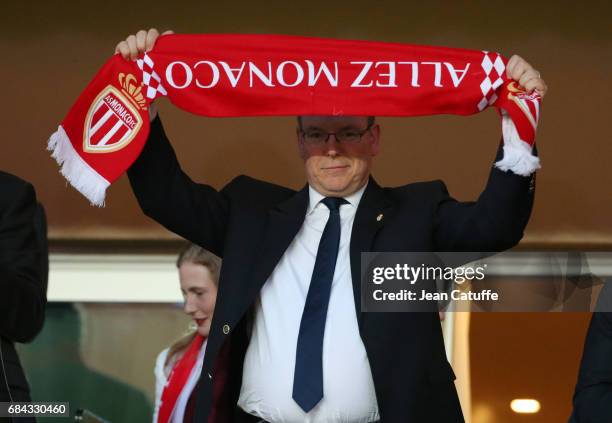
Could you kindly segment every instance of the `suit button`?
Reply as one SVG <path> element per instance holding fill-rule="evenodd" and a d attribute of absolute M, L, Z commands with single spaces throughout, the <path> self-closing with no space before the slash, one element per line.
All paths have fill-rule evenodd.
<path fill-rule="evenodd" d="M 223 333 L 226 335 L 228 335 L 230 331 L 230 326 L 227 324 L 225 324 L 222 329 Z"/>
<path fill-rule="evenodd" d="M 210 380 L 212 380 L 212 375 L 210 372 L 207 374 Z"/>

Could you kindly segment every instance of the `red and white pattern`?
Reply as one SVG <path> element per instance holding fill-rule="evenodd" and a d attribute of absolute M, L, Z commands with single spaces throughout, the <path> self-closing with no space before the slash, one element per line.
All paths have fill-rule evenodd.
<path fill-rule="evenodd" d="M 535 132 L 537 128 L 538 123 L 540 114 L 540 107 L 541 97 L 535 90 L 532 94 L 524 93 L 519 93 L 514 96 L 515 97 L 514 101 L 520 108 L 524 113 L 529 122 L 532 126 Z"/>
<path fill-rule="evenodd" d="M 485 77 L 480 86 L 483 96 L 481 100 L 478 104 L 478 110 L 481 111 L 487 107 L 494 104 L 498 97 L 495 91 L 498 88 L 504 83 L 503 74 L 505 70 L 505 65 L 502 58 L 499 54 L 483 51 L 484 55 L 481 65 L 485 73 Z"/>
<path fill-rule="evenodd" d="M 166 96 L 176 106 L 197 115 L 213 117 L 311 115 L 421 116 L 431 114 L 470 115 L 494 105 L 502 112 L 502 129 L 504 141 L 504 160 L 496 165 L 501 169 L 526 176 L 539 167 L 538 159 L 531 152 L 540 111 L 540 97 L 527 93 L 506 76 L 506 58 L 493 52 L 381 42 L 268 35 L 236 34 L 170 34 L 159 37 L 154 49 L 134 62 L 125 60 L 117 53 L 107 62 L 79 97 L 49 141 L 48 147 L 59 164 L 61 173 L 94 204 L 103 205 L 106 188 L 126 171 L 142 151 L 149 133 L 149 111 L 146 105 L 159 96 Z M 109 92 L 110 86 L 118 101 L 105 109 L 98 104 Z M 412 77 L 406 78 L 406 72 L 395 72 L 395 67 L 409 64 L 412 68 Z M 174 83 L 173 68 L 186 79 L 179 84 Z M 292 80 L 288 84 L 286 67 L 296 68 Z M 329 72 L 320 73 L 324 65 Z"/>
<path fill-rule="evenodd" d="M 154 61 L 145 53 L 142 59 L 137 59 L 137 64 L 142 73 L 142 78 L 143 84 L 147 89 L 146 94 L 147 98 L 153 100 L 160 95 L 166 96 L 167 92 L 161 83 L 161 79 L 158 73 L 154 69 Z"/>

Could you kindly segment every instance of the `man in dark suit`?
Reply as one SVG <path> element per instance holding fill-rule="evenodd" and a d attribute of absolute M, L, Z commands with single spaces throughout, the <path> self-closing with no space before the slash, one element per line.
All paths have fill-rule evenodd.
<path fill-rule="evenodd" d="M 14 342 L 30 342 L 43 327 L 46 295 L 48 264 L 46 225 L 42 208 L 36 201 L 35 193 L 32 185 L 10 174 L 0 172 L 0 402 L 17 402 L 30 401 L 29 387 L 14 347 Z"/>
<path fill-rule="evenodd" d="M 153 106 L 150 136 L 140 156 L 127 173 L 143 212 L 170 230 L 223 257 L 216 308 L 198 388 L 195 421 L 204 421 L 209 411 L 217 372 L 226 371 L 226 390 L 236 408 L 234 422 L 348 421 L 353 422 L 463 422 L 451 367 L 445 357 L 441 328 L 437 313 L 362 313 L 360 309 L 360 253 L 364 251 L 500 251 L 514 246 L 520 240 L 531 211 L 533 196 L 533 179 L 493 168 L 485 190 L 476 203 L 460 203 L 450 198 L 442 181 L 411 184 L 396 188 L 381 188 L 369 174 L 380 145 L 380 129 L 373 117 L 302 117 L 298 120 L 297 146 L 304 163 L 308 184 L 298 191 L 240 175 L 219 191 L 210 186 L 194 183 L 181 169 Z M 529 89 L 547 90 L 539 75 L 528 63 L 515 55 L 508 67 L 509 75 Z M 142 31 L 117 45 L 116 50 L 127 60 L 152 47 L 158 31 Z M 230 356 L 229 369 L 216 369 L 215 364 L 219 355 Z"/>
<path fill-rule="evenodd" d="M 587 334 L 577 383 L 573 399 L 574 413 L 570 423 L 609 423 L 612 419 L 612 279 L 608 278 L 599 295 L 596 311 L 593 315 Z"/>

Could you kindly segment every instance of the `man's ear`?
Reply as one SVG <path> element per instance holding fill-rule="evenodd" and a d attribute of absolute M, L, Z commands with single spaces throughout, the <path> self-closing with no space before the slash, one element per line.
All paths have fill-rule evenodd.
<path fill-rule="evenodd" d="M 372 156 L 375 156 L 379 154 L 380 150 L 380 138 L 381 132 L 379 124 L 375 124 L 370 130 L 371 135 L 372 139 L 371 146 L 371 150 Z"/>
<path fill-rule="evenodd" d="M 296 139 L 298 150 L 298 155 L 302 160 L 306 160 L 306 151 L 304 143 L 301 138 L 301 134 L 300 129 L 299 127 L 296 127 Z"/>

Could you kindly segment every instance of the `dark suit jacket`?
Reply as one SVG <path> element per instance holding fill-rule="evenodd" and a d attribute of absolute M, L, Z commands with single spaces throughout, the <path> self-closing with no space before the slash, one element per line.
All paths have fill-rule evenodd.
<path fill-rule="evenodd" d="M 493 169 L 486 188 L 476 203 L 460 203 L 450 198 L 442 181 L 417 183 L 394 188 L 382 188 L 371 179 L 358 207 L 352 229 L 350 255 L 356 312 L 361 336 L 369 358 L 381 417 L 383 422 L 458 422 L 463 420 L 454 384 L 454 374 L 445 356 L 438 313 L 362 313 L 360 309 L 360 252 L 365 251 L 497 251 L 513 247 L 521 238 L 530 214 L 533 197 L 529 179 Z M 240 390 L 243 360 L 248 343 L 246 327 L 250 309 L 264 283 L 302 225 L 308 203 L 308 186 L 298 191 L 239 175 L 219 192 L 210 186 L 194 183 L 181 169 L 158 118 L 152 124 L 151 133 L 143 152 L 128 172 L 133 189 L 144 213 L 179 235 L 204 247 L 223 258 L 217 301 L 207 348 L 207 355 L 198 387 L 197 422 L 210 410 L 212 384 L 215 379 L 214 364 L 221 347 L 227 348 L 231 359 L 228 389 L 234 405 Z M 376 220 L 382 212 L 384 219 Z"/>
<path fill-rule="evenodd" d="M 8 401 L 8 394 L 4 377 L 6 376 L 13 400 L 29 401 L 29 388 L 14 347 L 13 342 L 27 342 L 33 339 L 42 327 L 44 319 L 48 265 L 48 259 L 46 239 L 46 224 L 42 208 L 37 204 L 34 189 L 30 184 L 10 174 L 0 172 L 0 346 L 6 375 L 0 364 L 0 401 Z"/>
<path fill-rule="evenodd" d="M 579 423 L 608 423 L 612 421 L 612 312 L 598 312 L 593 314 L 586 338 L 577 385 L 574 396 L 574 422 Z"/>

